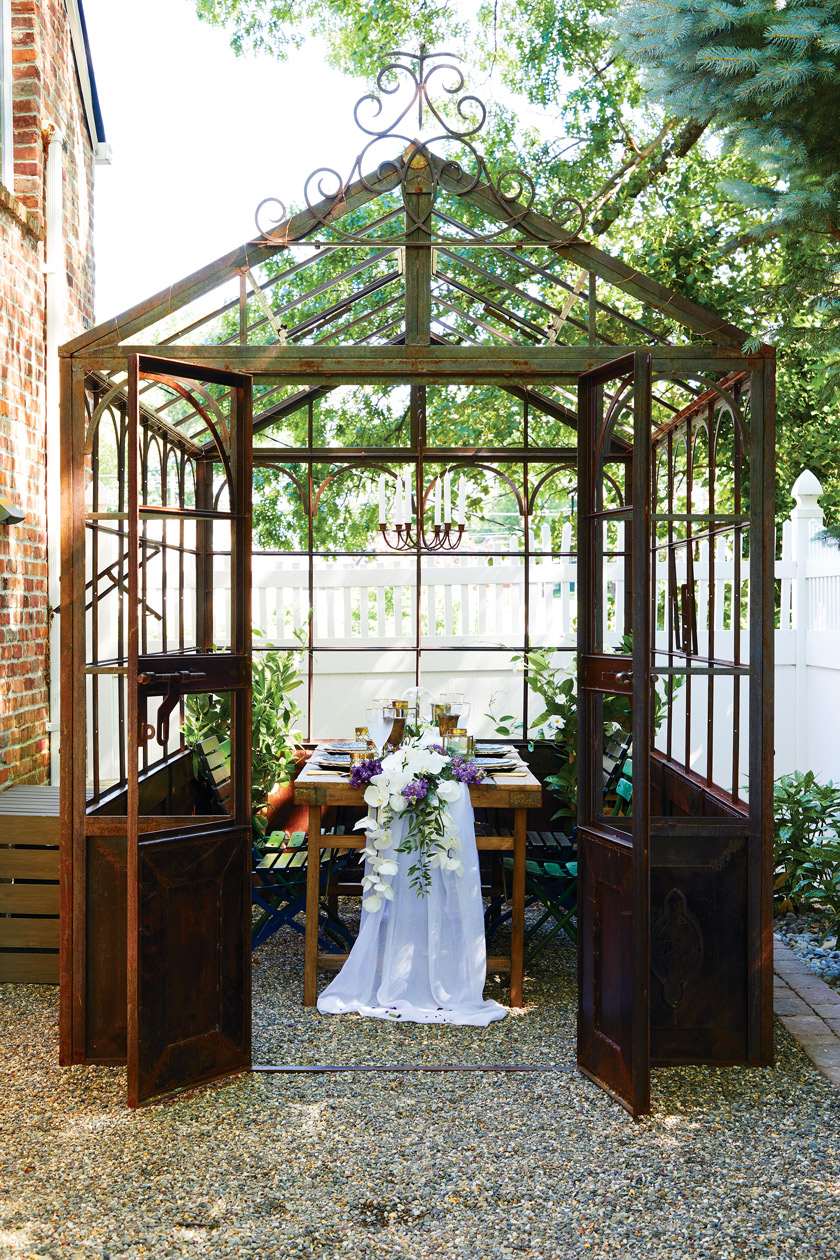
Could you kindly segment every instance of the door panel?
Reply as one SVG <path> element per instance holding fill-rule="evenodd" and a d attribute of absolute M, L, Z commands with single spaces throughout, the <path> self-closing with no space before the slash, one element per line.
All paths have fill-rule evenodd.
<path fill-rule="evenodd" d="M 129 363 L 128 486 L 127 783 L 127 1045 L 129 1106 L 250 1067 L 250 942 L 251 466 L 251 377 L 136 355 Z M 141 787 L 156 766 L 165 766 L 183 744 L 180 725 L 188 698 L 225 694 L 230 700 L 231 790 L 227 816 L 185 816 L 182 800 L 175 811 L 157 799 L 150 813 Z M 173 400 L 215 415 L 212 430 L 224 479 L 214 494 L 212 471 L 196 476 L 196 506 L 148 502 L 151 477 L 141 477 L 141 425 L 140 392 L 151 385 L 168 389 Z M 187 636 L 183 618 L 175 649 L 156 623 L 154 566 L 141 564 L 144 547 L 166 552 L 167 529 L 195 530 L 197 607 L 193 635 Z M 230 598 L 224 621 L 229 641 L 221 647 L 214 647 L 212 605 L 201 598 L 204 584 L 212 591 L 213 552 L 230 554 Z M 165 567 L 160 563 L 158 595 L 166 585 Z"/>
<path fill-rule="evenodd" d="M 730 824 L 725 834 L 695 835 L 690 827 L 678 836 L 658 835 L 654 822 L 651 849 L 651 1054 L 653 1063 L 738 1064 L 748 1062 L 747 1028 L 743 1010 L 749 979 L 746 963 L 746 924 L 743 908 L 746 900 L 748 869 L 748 837 L 742 823 Z"/>
<path fill-rule="evenodd" d="M 128 1060 L 137 1085 L 131 1104 L 249 1066 L 250 1013 L 238 997 L 247 989 L 250 953 L 242 950 L 242 940 L 250 926 L 249 865 L 242 863 L 242 848 L 250 843 L 250 829 L 224 826 L 212 830 L 169 834 L 140 840 L 137 867 L 140 925 L 137 960 L 139 1001 L 135 1061 Z"/>
<path fill-rule="evenodd" d="M 127 956 L 126 927 L 126 836 L 88 835 L 86 839 L 86 924 L 85 983 L 87 998 L 85 1005 L 85 1043 L 88 1061 L 103 1063 L 126 1063 L 126 978 Z"/>
<path fill-rule="evenodd" d="M 581 1069 L 624 1103 L 633 1096 L 632 1054 L 626 1051 L 632 1044 L 632 1001 L 633 915 L 628 909 L 631 899 L 632 858 L 626 847 L 614 844 L 609 836 L 597 837 L 590 832 L 581 848 L 586 849 L 586 860 L 579 862 L 579 939 L 587 943 L 586 949 L 581 948 L 581 998 L 579 1012 L 578 1058 Z"/>
<path fill-rule="evenodd" d="M 635 353 L 582 376 L 579 381 L 578 614 L 578 716 L 579 976 L 578 1067 L 636 1115 L 649 1111 L 649 789 L 650 709 L 650 356 Z M 624 561 L 625 591 L 607 589 L 604 574 L 606 560 Z M 612 387 L 605 407 L 605 386 Z"/>

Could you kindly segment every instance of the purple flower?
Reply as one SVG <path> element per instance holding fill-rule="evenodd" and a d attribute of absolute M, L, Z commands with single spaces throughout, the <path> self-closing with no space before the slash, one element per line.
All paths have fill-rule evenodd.
<path fill-rule="evenodd" d="M 426 780 L 421 778 L 410 783 L 403 788 L 402 794 L 409 803 L 417 802 L 426 798 L 428 791 L 428 784 Z"/>
<path fill-rule="evenodd" d="M 444 750 L 441 744 L 431 744 L 427 746 L 429 750 L 436 752 L 441 755 L 444 755 Z"/>
<path fill-rule="evenodd" d="M 350 787 L 367 786 L 375 775 L 382 773 L 382 768 L 380 760 L 374 757 L 354 763 L 351 768 L 350 779 Z"/>
<path fill-rule="evenodd" d="M 460 757 L 456 757 L 452 759 L 452 773 L 454 778 L 458 781 L 467 784 L 477 784 L 483 781 L 485 774 L 484 770 L 478 767 L 474 761 L 465 761 Z"/>

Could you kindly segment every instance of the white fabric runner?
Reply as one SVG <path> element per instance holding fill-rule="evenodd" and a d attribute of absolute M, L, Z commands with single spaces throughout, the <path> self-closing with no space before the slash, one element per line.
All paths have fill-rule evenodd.
<path fill-rule="evenodd" d="M 431 891 L 421 899 L 409 884 L 408 871 L 417 854 L 394 854 L 400 870 L 391 880 L 395 897 L 373 913 L 362 908 L 360 933 L 341 971 L 321 994 L 317 1004 L 320 1014 L 357 1012 L 374 1018 L 418 1022 L 485 1026 L 508 1013 L 498 1002 L 482 1000 L 487 968 L 482 901 L 472 806 L 468 789 L 462 783 L 459 797 L 450 807 L 462 844 L 463 876 L 431 869 Z M 394 850 L 401 843 L 408 823 L 404 815 L 393 818 L 392 829 Z"/>

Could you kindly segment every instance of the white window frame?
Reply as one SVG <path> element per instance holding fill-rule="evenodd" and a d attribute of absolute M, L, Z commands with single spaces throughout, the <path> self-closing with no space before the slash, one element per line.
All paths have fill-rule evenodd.
<path fill-rule="evenodd" d="M 11 0 L 0 0 L 0 180 L 9 191 L 14 191 L 14 157 L 12 39 Z"/>

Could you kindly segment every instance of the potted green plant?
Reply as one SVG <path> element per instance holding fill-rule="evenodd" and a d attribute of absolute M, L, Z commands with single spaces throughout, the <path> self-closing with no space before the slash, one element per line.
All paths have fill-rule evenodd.
<path fill-rule="evenodd" d="M 275 809 L 291 794 L 293 778 L 305 758 L 300 727 L 302 713 L 291 694 L 302 684 L 296 653 L 288 650 L 265 650 L 254 653 L 252 693 L 252 810 L 256 814 Z M 230 695 L 224 693 L 191 695 L 186 699 L 183 733 L 187 746 L 193 748 L 204 739 L 214 735 L 223 741 L 230 736 Z M 253 634 L 262 639 L 262 632 L 255 628 Z"/>

